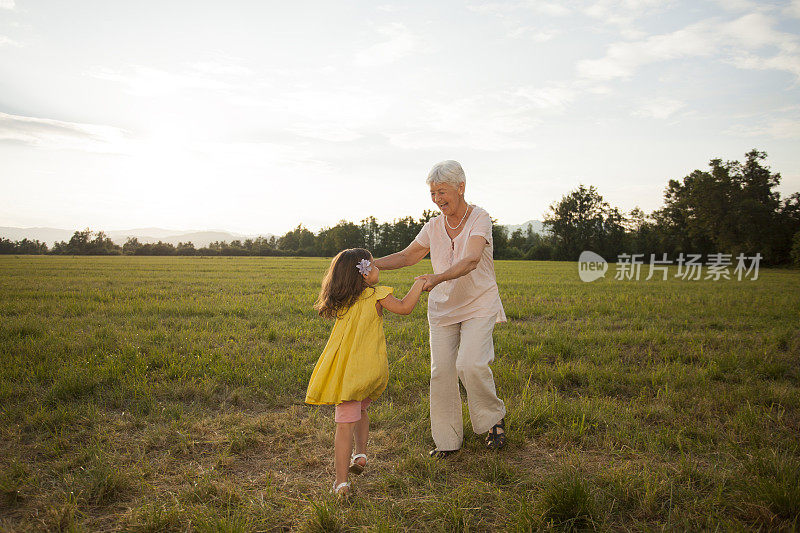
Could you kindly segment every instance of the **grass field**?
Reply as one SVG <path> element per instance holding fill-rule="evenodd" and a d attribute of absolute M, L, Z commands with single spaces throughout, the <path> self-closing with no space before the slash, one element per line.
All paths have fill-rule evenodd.
<path fill-rule="evenodd" d="M 498 454 L 486 451 L 466 420 L 464 452 L 450 462 L 429 461 L 427 322 L 424 301 L 409 317 L 387 316 L 385 322 L 391 379 L 385 394 L 370 408 L 372 424 L 369 470 L 355 482 L 356 498 L 349 504 L 339 504 L 326 493 L 333 479 L 333 408 L 303 405 L 306 382 L 332 327 L 311 310 L 327 260 L 307 258 L 188 258 L 3 256 L 0 265 L 0 530 L 259 531 L 304 530 L 524 531 L 544 529 L 653 530 L 795 530 L 800 528 L 800 281 L 799 271 L 761 269 L 758 281 L 579 281 L 576 263 L 497 261 L 496 272 L 509 322 L 495 328 L 495 379 L 508 409 L 509 446 Z M 382 273 L 382 281 L 404 295 L 413 276 L 431 269 L 427 260 L 411 269 Z"/>

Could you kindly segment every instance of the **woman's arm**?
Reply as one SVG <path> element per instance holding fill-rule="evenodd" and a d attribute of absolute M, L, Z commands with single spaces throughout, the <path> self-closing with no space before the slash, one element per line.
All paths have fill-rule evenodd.
<path fill-rule="evenodd" d="M 406 315 L 410 314 L 416 305 L 420 298 L 425 281 L 424 279 L 417 279 L 414 283 L 409 291 L 402 300 L 399 300 L 391 294 L 378 301 L 383 308 L 394 313 L 402 315 Z"/>
<path fill-rule="evenodd" d="M 478 265 L 485 246 L 489 243 L 483 236 L 475 235 L 468 238 L 464 257 L 442 273 L 424 275 L 417 279 L 426 279 L 424 290 L 429 291 L 441 282 L 458 278 L 467 274 L 474 270 Z"/>
<path fill-rule="evenodd" d="M 381 270 L 393 270 L 416 264 L 428 254 L 429 249 L 423 246 L 415 240 L 402 251 L 381 258 L 375 259 L 374 263 L 377 268 Z"/>

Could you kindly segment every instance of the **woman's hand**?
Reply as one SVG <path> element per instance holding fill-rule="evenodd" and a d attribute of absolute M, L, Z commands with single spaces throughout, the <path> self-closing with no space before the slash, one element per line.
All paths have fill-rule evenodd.
<path fill-rule="evenodd" d="M 425 281 L 425 283 L 423 287 L 423 291 L 428 291 L 432 290 L 435 286 L 439 284 L 440 282 L 439 276 L 435 274 L 426 274 L 415 277 L 415 280 L 419 280 L 421 279 Z"/>

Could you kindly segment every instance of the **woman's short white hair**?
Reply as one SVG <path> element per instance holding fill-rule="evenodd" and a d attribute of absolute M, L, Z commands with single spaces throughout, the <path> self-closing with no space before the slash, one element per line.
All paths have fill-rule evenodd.
<path fill-rule="evenodd" d="M 428 175 L 426 182 L 429 186 L 433 184 L 447 183 L 455 187 L 466 182 L 465 174 L 462 167 L 457 161 L 451 160 L 445 160 L 434 165 Z"/>

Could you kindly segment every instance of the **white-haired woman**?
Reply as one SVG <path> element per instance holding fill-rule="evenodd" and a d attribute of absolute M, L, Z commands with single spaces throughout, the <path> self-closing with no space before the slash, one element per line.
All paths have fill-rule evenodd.
<path fill-rule="evenodd" d="M 430 412 L 432 434 L 436 447 L 429 455 L 436 458 L 444 458 L 460 449 L 463 441 L 461 401 L 458 383 L 460 379 L 466 391 L 471 422 L 476 434 L 487 433 L 486 446 L 497 450 L 505 445 L 506 439 L 504 423 L 505 405 L 497 396 L 492 372 L 488 365 L 494 360 L 492 333 L 495 323 L 506 321 L 494 273 L 492 223 L 488 213 L 476 205 L 467 203 L 464 197 L 466 179 L 461 164 L 450 159 L 435 165 L 427 177 L 432 201 L 442 210 L 440 215 L 428 221 L 410 245 L 402 251 L 375 260 L 375 265 L 382 270 L 396 269 L 416 264 L 429 253 L 434 273 L 426 276 L 425 290 L 429 290 L 428 313 L 431 357 Z"/>

